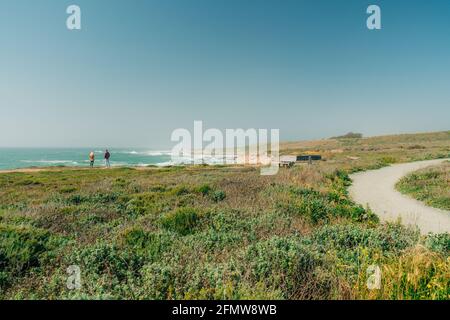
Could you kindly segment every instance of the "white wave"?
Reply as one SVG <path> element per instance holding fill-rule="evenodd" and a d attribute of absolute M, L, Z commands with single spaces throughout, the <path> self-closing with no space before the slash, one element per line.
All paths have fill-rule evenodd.
<path fill-rule="evenodd" d="M 161 162 L 155 165 L 162 166 L 174 165 L 193 164 L 207 164 L 212 165 L 235 164 L 261 164 L 265 165 L 271 163 L 271 158 L 266 155 L 237 154 L 230 153 L 232 154 L 226 154 L 206 155 L 198 154 L 190 155 L 172 156 L 171 161 Z"/>
<path fill-rule="evenodd" d="M 118 153 L 134 155 L 153 156 L 169 156 L 171 155 L 171 151 L 163 150 L 159 150 L 141 151 L 137 151 L 134 150 L 130 151 L 118 151 Z"/>
<path fill-rule="evenodd" d="M 170 151 L 149 151 L 145 152 L 146 155 L 151 156 L 171 156 L 172 154 L 172 152 Z"/>
<path fill-rule="evenodd" d="M 194 156 L 172 156 L 170 161 L 162 162 L 155 164 L 158 166 L 184 165 L 187 164 L 203 164 L 214 165 L 231 164 L 235 164 L 239 163 L 237 157 L 233 155 L 218 155 L 212 156 L 197 154 L 192 155 Z"/>
<path fill-rule="evenodd" d="M 164 162 L 153 164 L 156 166 L 162 167 L 169 166 L 177 165 L 177 164 L 171 161 L 167 161 L 169 162 Z"/>
<path fill-rule="evenodd" d="M 77 165 L 78 163 L 78 162 L 70 160 L 21 160 L 19 161 L 23 163 L 27 163 L 34 164 L 32 163 L 45 164 L 50 164 L 48 165 L 57 164 L 70 164 Z"/>

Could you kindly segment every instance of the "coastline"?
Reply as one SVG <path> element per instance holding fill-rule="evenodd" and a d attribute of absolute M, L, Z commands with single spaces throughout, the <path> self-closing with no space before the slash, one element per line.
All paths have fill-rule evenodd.
<path fill-rule="evenodd" d="M 166 165 L 163 166 L 159 165 L 137 166 L 130 165 L 118 166 L 114 166 L 110 168 L 103 166 L 99 166 L 92 168 L 85 166 L 60 166 L 38 167 L 34 167 L 11 169 L 0 169 L 0 174 L 19 173 L 28 173 L 47 172 L 51 171 L 55 172 L 70 171 L 76 171 L 80 170 L 85 171 L 106 170 L 123 169 L 133 169 L 138 171 L 157 170 L 166 168 L 183 167 L 208 167 L 225 166 L 230 168 L 237 167 L 254 167 L 256 168 L 260 166 L 260 164 L 245 164 L 241 163 L 233 164 L 208 164 L 188 164 Z"/>

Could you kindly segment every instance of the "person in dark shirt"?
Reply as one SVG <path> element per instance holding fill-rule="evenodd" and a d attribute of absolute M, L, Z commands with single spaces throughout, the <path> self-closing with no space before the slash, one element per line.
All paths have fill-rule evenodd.
<path fill-rule="evenodd" d="M 111 156 L 109 151 L 107 150 L 109 149 L 106 149 L 104 157 L 106 166 L 108 168 L 110 168 L 110 160 L 109 162 L 110 156 Z"/>

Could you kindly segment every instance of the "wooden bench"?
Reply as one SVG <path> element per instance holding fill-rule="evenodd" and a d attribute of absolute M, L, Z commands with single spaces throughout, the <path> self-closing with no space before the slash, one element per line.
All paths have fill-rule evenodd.
<path fill-rule="evenodd" d="M 284 161 L 280 160 L 279 165 L 280 167 L 284 167 L 288 168 L 292 167 L 295 163 L 294 161 Z"/>
<path fill-rule="evenodd" d="M 296 156 L 281 156 L 279 162 L 279 166 L 281 167 L 285 167 L 289 168 L 293 166 L 295 164 L 296 160 Z"/>
<path fill-rule="evenodd" d="M 300 155 L 299 157 L 298 155 L 296 161 L 307 161 L 309 162 L 314 161 L 318 161 L 322 160 L 322 156 L 320 155 Z"/>
<path fill-rule="evenodd" d="M 298 156 L 282 156 L 280 157 L 279 166 L 289 168 L 293 166 L 296 162 L 307 162 L 311 164 L 312 164 L 313 161 L 318 161 L 322 160 L 322 156 L 320 155 L 300 155 Z"/>

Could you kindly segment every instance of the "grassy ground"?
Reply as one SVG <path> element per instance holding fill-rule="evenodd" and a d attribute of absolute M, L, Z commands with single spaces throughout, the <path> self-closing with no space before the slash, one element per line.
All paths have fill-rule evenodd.
<path fill-rule="evenodd" d="M 426 203 L 427 205 L 446 210 L 450 210 L 450 162 L 447 162 L 441 165 L 420 170 L 409 175 L 400 180 L 396 187 L 400 191 Z"/>
<path fill-rule="evenodd" d="M 4 299 L 112 298 L 131 299 L 437 299 L 449 299 L 450 239 L 448 234 L 420 237 L 417 231 L 390 224 L 380 224 L 371 211 L 355 204 L 348 198 L 349 172 L 384 166 L 390 163 L 450 156 L 450 132 L 432 134 L 395 136 L 365 139 L 326 140 L 310 143 L 290 143 L 283 145 L 283 154 L 316 151 L 325 156 L 326 161 L 284 169 L 274 176 L 260 176 L 258 168 L 209 166 L 133 169 L 95 170 L 59 168 L 41 172 L 0 174 L 0 297 Z M 78 265 L 81 271 L 81 289 L 71 290 L 67 288 L 67 267 Z M 370 290 L 366 286 L 373 265 L 378 266 L 382 273 L 380 289 Z"/>

